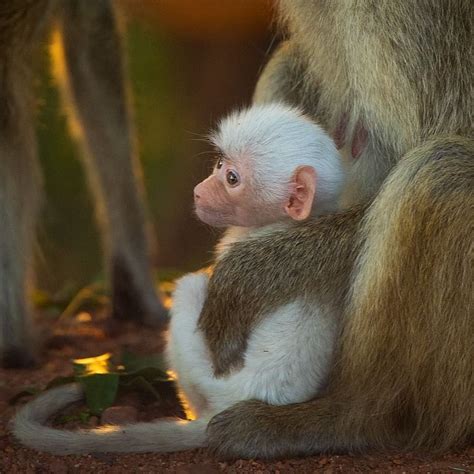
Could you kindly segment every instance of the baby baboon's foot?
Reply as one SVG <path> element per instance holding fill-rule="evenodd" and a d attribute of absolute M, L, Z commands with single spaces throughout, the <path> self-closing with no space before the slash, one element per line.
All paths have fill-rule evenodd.
<path fill-rule="evenodd" d="M 151 278 L 148 274 L 135 277 L 130 266 L 123 258 L 116 258 L 113 260 L 112 273 L 112 317 L 117 320 L 126 320 L 157 327 L 165 326 L 168 321 L 168 313 L 162 303 L 157 296 L 155 288 Z"/>

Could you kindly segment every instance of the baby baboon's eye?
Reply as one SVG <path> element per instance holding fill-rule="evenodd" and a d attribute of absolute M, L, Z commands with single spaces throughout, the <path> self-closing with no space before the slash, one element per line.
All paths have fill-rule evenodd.
<path fill-rule="evenodd" d="M 216 164 L 216 169 L 221 169 L 223 165 L 223 158 L 219 158 Z"/>
<path fill-rule="evenodd" d="M 239 176 L 236 172 L 232 170 L 228 170 L 226 174 L 226 179 L 229 185 L 233 187 L 237 186 L 239 184 L 240 180 Z"/>

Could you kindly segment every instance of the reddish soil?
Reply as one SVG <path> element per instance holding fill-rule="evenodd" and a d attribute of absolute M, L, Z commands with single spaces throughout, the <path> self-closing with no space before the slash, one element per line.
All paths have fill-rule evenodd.
<path fill-rule="evenodd" d="M 428 456 L 416 454 L 351 456 L 347 455 L 317 456 L 301 459 L 289 459 L 272 462 L 248 461 L 221 462 L 205 449 L 166 455 L 151 454 L 129 455 L 90 455 L 61 457 L 36 452 L 19 445 L 8 432 L 8 422 L 17 407 L 9 405 L 8 400 L 26 386 L 42 387 L 56 376 L 71 374 L 71 358 L 94 356 L 108 351 L 116 352 L 125 345 L 134 352 L 157 353 L 164 347 L 160 337 L 151 329 L 137 328 L 131 324 L 112 325 L 100 314 L 91 322 L 64 321 L 56 324 L 53 335 L 48 338 L 48 343 L 39 367 L 33 370 L 0 370 L 0 473 L 53 473 L 57 474 L 76 473 L 133 473 L 138 472 L 153 473 L 170 472 L 183 473 L 246 472 L 260 473 L 353 472 L 451 472 L 455 473 L 474 472 L 474 447 L 438 456 Z M 175 398 L 167 399 L 158 406 L 154 403 L 145 403 L 138 397 L 129 397 L 116 402 L 121 405 L 128 404 L 138 409 L 139 419 L 146 420 L 179 412 Z"/>

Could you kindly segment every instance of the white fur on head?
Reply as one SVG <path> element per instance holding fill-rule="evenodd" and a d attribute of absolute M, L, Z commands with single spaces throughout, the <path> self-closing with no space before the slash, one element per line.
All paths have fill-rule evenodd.
<path fill-rule="evenodd" d="M 216 131 L 211 137 L 211 141 L 224 155 L 241 162 L 248 162 L 250 168 L 254 170 L 254 184 L 261 200 L 269 204 L 280 203 L 288 197 L 288 184 L 297 167 L 306 165 L 315 168 L 317 175 L 315 202 L 312 213 L 319 214 L 335 210 L 344 180 L 344 171 L 340 156 L 333 141 L 321 127 L 303 114 L 301 110 L 279 103 L 256 105 L 249 108 L 234 112 L 220 122 Z"/>

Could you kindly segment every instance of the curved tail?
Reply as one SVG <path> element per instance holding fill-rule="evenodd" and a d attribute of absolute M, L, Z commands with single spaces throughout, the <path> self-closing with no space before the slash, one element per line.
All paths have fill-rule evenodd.
<path fill-rule="evenodd" d="M 14 435 L 22 444 L 35 449 L 61 455 L 100 452 L 134 453 L 143 452 L 171 452 L 206 446 L 206 435 L 207 419 L 200 419 L 195 421 L 175 420 L 167 420 L 152 422 L 146 422 L 119 426 L 111 425 L 89 430 L 67 431 L 46 426 L 47 420 L 59 411 L 74 402 L 81 400 L 83 396 L 82 388 L 77 384 L 71 384 L 52 389 L 39 396 L 24 406 L 17 414 L 13 420 L 12 430 Z"/>

